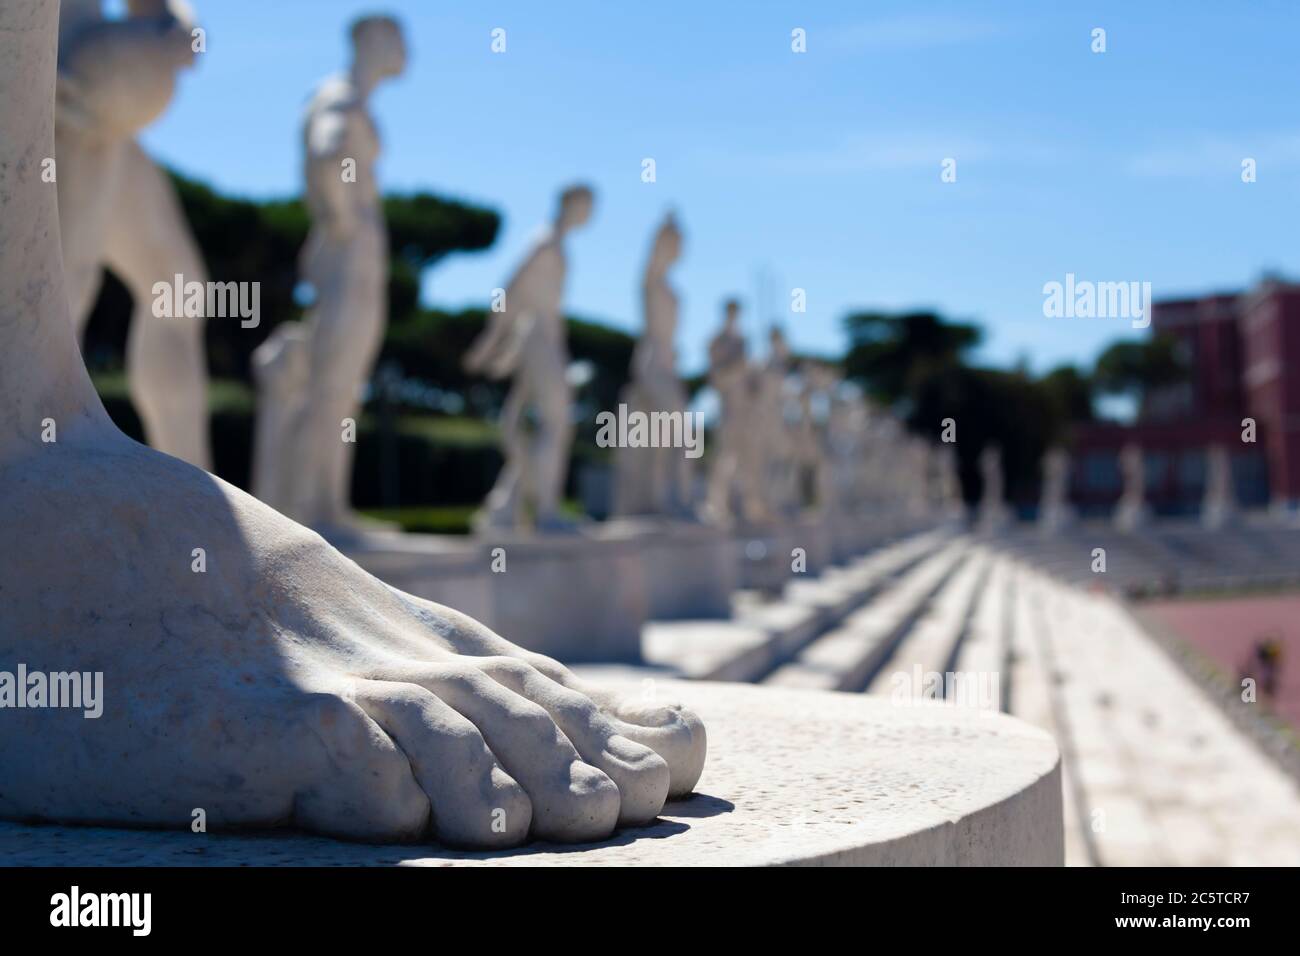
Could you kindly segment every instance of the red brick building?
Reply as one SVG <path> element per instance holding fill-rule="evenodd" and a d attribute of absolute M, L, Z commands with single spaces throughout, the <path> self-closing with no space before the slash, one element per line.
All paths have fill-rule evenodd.
<path fill-rule="evenodd" d="M 1220 443 L 1230 451 L 1238 500 L 1247 507 L 1300 507 L 1300 286 L 1268 279 L 1249 292 L 1153 303 L 1151 331 L 1176 337 L 1190 372 L 1187 382 L 1145 395 L 1135 424 L 1098 423 L 1078 426 L 1074 435 L 1075 471 L 1072 490 L 1079 507 L 1086 512 L 1101 512 L 1112 506 L 1121 491 L 1117 454 L 1128 441 L 1136 442 L 1145 450 L 1148 498 L 1157 513 L 1190 515 L 1198 510 L 1204 487 L 1206 448 Z M 1242 442 L 1243 420 L 1250 417 L 1256 422 L 1256 443 Z"/>

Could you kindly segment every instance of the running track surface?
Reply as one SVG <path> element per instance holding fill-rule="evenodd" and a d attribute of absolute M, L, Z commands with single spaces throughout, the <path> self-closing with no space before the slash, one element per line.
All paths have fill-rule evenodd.
<path fill-rule="evenodd" d="M 1300 728 L 1300 593 L 1272 596 L 1144 602 L 1140 608 L 1216 663 L 1229 678 L 1251 675 L 1255 668 L 1250 663 L 1256 642 L 1268 636 L 1279 637 L 1282 647 L 1277 694 L 1272 707 L 1294 727 Z"/>

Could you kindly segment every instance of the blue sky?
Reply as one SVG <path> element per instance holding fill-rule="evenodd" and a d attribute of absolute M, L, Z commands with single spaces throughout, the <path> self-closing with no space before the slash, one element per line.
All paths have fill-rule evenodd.
<path fill-rule="evenodd" d="M 854 308 L 932 307 L 987 327 L 981 359 L 993 364 L 1089 362 L 1104 342 L 1131 332 L 1125 320 L 1044 318 L 1042 285 L 1073 272 L 1082 279 L 1151 281 L 1156 297 L 1243 287 L 1267 269 L 1300 276 L 1300 239 L 1293 226 L 1300 189 L 1300 70 L 1295 61 L 1300 14 L 1291 2 L 996 3 L 848 2 L 448 2 L 392 0 L 378 7 L 340 0 L 195 0 L 209 45 L 168 113 L 143 136 L 152 154 L 227 191 L 252 196 L 281 196 L 299 190 L 298 119 L 305 97 L 319 79 L 346 63 L 346 24 L 360 12 L 391 12 L 404 21 L 412 57 L 408 74 L 378 92 L 374 105 L 386 143 L 381 175 L 387 189 L 429 189 L 490 204 L 504 214 L 504 227 L 492 251 L 448 258 L 425 277 L 425 301 L 445 308 L 482 303 L 507 276 L 564 184 L 583 178 L 599 191 L 595 217 L 572 241 L 568 310 L 635 330 L 640 322 L 637 287 L 652 230 L 666 209 L 675 208 L 686 233 L 685 255 L 674 276 L 684 302 L 679 340 L 685 369 L 698 368 L 725 295 L 744 297 L 753 349 L 767 320 L 780 320 L 797 349 L 834 353 L 844 348 L 841 318 Z M 807 31 L 807 53 L 793 54 L 789 35 L 796 26 Z M 808 312 L 789 313 L 793 287 L 807 290 Z M 1242 158 L 1257 160 L 1258 182 L 1241 183 Z M 490 31 L 506 29 L 507 53 L 490 52 Z M 940 182 L 941 162 L 957 159 L 957 183 Z M 1107 53 L 1089 50 L 1094 27 L 1106 29 Z M 656 159 L 657 183 L 640 182 L 644 157 Z"/>

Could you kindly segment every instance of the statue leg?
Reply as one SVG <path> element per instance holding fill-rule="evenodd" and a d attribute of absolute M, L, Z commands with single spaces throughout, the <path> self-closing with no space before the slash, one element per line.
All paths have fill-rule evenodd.
<path fill-rule="evenodd" d="M 358 422 L 362 405 L 362 391 L 381 344 L 387 309 L 383 289 L 385 270 L 374 263 L 373 237 L 362 237 L 329 252 L 333 280 L 320 288 L 317 306 L 308 320 L 309 373 L 297 444 L 299 519 L 311 525 L 363 529 L 374 526 L 356 516 L 349 505 L 354 442 L 348 439 L 355 430 L 344 422 Z"/>
<path fill-rule="evenodd" d="M 126 143 L 95 143 L 79 133 L 60 130 L 57 138 L 56 175 L 64 271 L 70 311 L 77 338 L 81 339 L 101 286 L 110 219 L 114 210 Z"/>
<path fill-rule="evenodd" d="M 180 315 L 158 318 L 153 312 L 155 282 L 173 283 L 177 274 L 186 282 L 206 283 L 209 277 L 171 182 L 136 143 L 126 146 L 107 236 L 105 262 L 131 291 L 133 306 L 127 352 L 127 374 L 132 400 L 143 422 L 147 439 L 152 446 L 209 471 L 212 467 L 208 434 L 207 373 L 203 339 L 204 318 Z M 237 316 L 212 321 L 238 322 Z"/>
<path fill-rule="evenodd" d="M 535 492 L 536 517 L 539 526 L 558 528 L 566 527 L 572 523 L 562 518 L 560 509 L 574 432 L 572 420 L 573 391 L 560 372 L 541 392 L 538 403 L 539 430 L 534 448 L 536 481 Z"/>
<path fill-rule="evenodd" d="M 306 327 L 302 322 L 289 322 L 279 326 L 252 354 L 252 363 L 257 389 L 257 413 L 252 475 L 253 494 L 281 512 L 292 510 L 292 492 L 296 465 L 286 453 L 293 448 L 292 428 L 302 417 L 309 361 Z"/>
<path fill-rule="evenodd" d="M 732 518 L 732 491 L 739 462 L 735 446 L 735 440 L 730 428 L 724 425 L 719 431 L 718 451 L 713 462 L 709 476 L 707 502 L 707 510 L 710 520 L 724 527 L 730 525 Z"/>
<path fill-rule="evenodd" d="M 524 472 L 529 459 L 528 440 L 523 428 L 523 418 L 528 402 L 529 383 L 522 372 L 514 381 L 503 405 L 498 425 L 501 436 L 501 445 L 504 461 L 493 487 L 487 497 L 479 523 L 481 528 L 500 529 L 517 528 L 521 524 L 523 503 L 522 486 L 526 479 Z"/>

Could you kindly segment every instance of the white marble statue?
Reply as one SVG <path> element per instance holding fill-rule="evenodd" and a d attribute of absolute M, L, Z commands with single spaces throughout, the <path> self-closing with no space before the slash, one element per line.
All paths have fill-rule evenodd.
<path fill-rule="evenodd" d="M 678 322 L 678 297 L 668 280 L 667 272 L 681 256 L 682 234 L 671 212 L 656 230 L 642 284 L 644 330 L 633 352 L 630 381 L 620 399 L 632 411 L 686 414 L 688 402 L 686 391 L 677 373 L 675 340 Z M 616 460 L 615 514 L 623 515 L 652 515 L 683 518 L 692 514 L 691 461 L 682 448 L 670 447 L 620 447 Z"/>
<path fill-rule="evenodd" d="M 956 453 L 952 444 L 941 442 L 934 457 L 934 463 L 936 471 L 935 489 L 936 497 L 936 512 L 941 520 L 947 522 L 963 522 L 966 518 L 966 510 L 960 478 Z"/>
<path fill-rule="evenodd" d="M 1145 471 L 1143 452 L 1138 444 L 1130 443 L 1123 447 L 1119 455 L 1119 463 L 1122 479 L 1122 491 L 1113 518 L 1114 525 L 1124 532 L 1133 532 L 1147 525 L 1151 519 L 1150 509 L 1146 502 Z"/>
<path fill-rule="evenodd" d="M 1011 520 L 1010 511 L 1004 500 L 1005 494 L 1001 450 L 997 445 L 985 447 L 980 453 L 979 464 L 983 487 L 978 514 L 978 530 L 985 534 L 997 534 L 1007 530 Z"/>
<path fill-rule="evenodd" d="M 554 661 L 519 648 L 454 610 L 402 593 L 364 572 L 316 535 L 251 496 L 192 465 L 128 439 L 112 424 L 90 382 L 68 314 L 55 189 L 42 180 L 40 158 L 54 156 L 57 0 L 1 0 L 0 5 L 0 497 L 0 659 L 6 672 L 26 669 L 25 687 L 9 681 L 0 729 L 0 812 L 2 818 L 190 829 L 195 808 L 203 808 L 209 828 L 288 826 L 365 841 L 436 839 L 473 848 L 504 847 L 533 838 L 598 841 L 620 826 L 651 822 L 669 795 L 689 792 L 702 769 L 706 740 L 699 720 L 682 708 L 623 703 L 588 687 Z M 73 670 L 81 677 L 81 706 L 51 707 L 50 684 L 34 676 Z M 60 701 L 77 703 L 70 677 Z"/>
<path fill-rule="evenodd" d="M 829 416 L 838 379 L 830 368 L 821 362 L 803 361 L 800 367 L 800 387 L 798 395 L 798 417 L 793 434 L 794 457 L 797 464 L 795 483 L 800 504 L 811 503 L 817 512 L 828 515 L 838 510 L 838 498 L 833 477 L 833 450 L 829 428 Z"/>
<path fill-rule="evenodd" d="M 174 95 L 176 74 L 193 62 L 192 36 L 193 14 L 182 0 L 130 0 L 125 19 L 105 20 L 99 0 L 69 0 L 62 7 L 55 153 L 64 264 L 72 319 L 79 339 L 83 334 L 107 267 L 126 286 L 133 300 L 126 357 L 128 389 L 150 445 L 206 469 L 211 468 L 208 428 L 206 360 L 203 345 L 203 317 L 182 314 L 155 316 L 155 282 L 208 282 L 206 268 L 169 178 L 140 148 L 134 137 L 166 109 Z"/>
<path fill-rule="evenodd" d="M 761 511 L 759 520 L 767 521 L 777 514 L 791 515 L 799 510 L 797 461 L 792 424 L 787 415 L 788 394 L 787 385 L 792 353 L 781 328 L 774 326 L 769 331 L 768 356 L 764 362 L 751 370 L 755 398 L 753 422 L 759 464 Z"/>
<path fill-rule="evenodd" d="M 464 357 L 467 370 L 497 379 L 513 379 L 499 419 L 504 465 L 476 523 L 480 531 L 519 529 L 526 526 L 529 510 L 538 531 L 565 531 L 574 526 L 560 511 L 573 434 L 573 389 L 567 378 L 569 356 L 562 304 L 567 266 L 564 237 L 590 220 L 595 197 L 590 187 L 577 184 L 562 191 L 554 222 L 542 233 L 506 285 L 502 310 L 489 312 L 486 328 Z M 529 413 L 535 420 L 529 428 Z"/>
<path fill-rule="evenodd" d="M 1047 450 L 1042 461 L 1042 487 L 1037 525 L 1040 531 L 1048 535 L 1058 534 L 1076 524 L 1076 514 L 1069 502 L 1069 490 L 1071 466 L 1069 453 L 1058 447 Z"/>
<path fill-rule="evenodd" d="M 349 503 L 356 430 L 366 381 L 382 344 L 387 319 L 388 239 L 376 169 L 381 146 L 368 101 L 378 84 L 404 72 L 407 52 L 400 24 L 387 16 L 359 18 L 351 27 L 352 59 L 349 71 L 324 79 L 308 103 L 302 127 L 305 199 L 312 225 L 300 257 L 300 278 L 313 290 L 314 302 L 305 320 L 306 388 L 295 389 L 276 380 L 280 372 L 295 373 L 292 364 L 277 361 L 285 342 L 271 342 L 254 355 L 255 375 L 260 385 L 256 492 L 299 521 L 329 533 L 364 530 L 374 525 L 354 514 Z M 288 409 L 272 406 L 285 396 L 297 396 Z"/>
<path fill-rule="evenodd" d="M 934 465 L 934 449 L 928 440 L 918 435 L 910 435 L 907 439 L 901 464 L 904 465 L 904 486 L 901 490 L 901 499 L 906 514 L 910 517 L 920 519 L 927 518 L 932 519 L 937 518 L 934 507 L 937 496 L 933 483 Z"/>
<path fill-rule="evenodd" d="M 1216 444 L 1207 449 L 1207 472 L 1201 514 L 1201 522 L 1207 528 L 1216 530 L 1231 526 L 1238 520 L 1239 514 L 1229 453 L 1223 445 Z"/>
<path fill-rule="evenodd" d="M 709 383 L 719 398 L 719 411 L 715 431 L 713 459 L 709 474 L 706 508 L 706 515 L 709 521 L 721 527 L 733 525 L 738 510 L 741 518 L 751 523 L 761 523 L 768 518 L 763 497 L 760 450 L 754 421 L 756 404 L 755 379 L 747 357 L 744 337 L 739 328 L 740 302 L 731 298 L 724 304 L 724 327 L 714 336 L 709 345 Z"/>
<path fill-rule="evenodd" d="M 295 491 L 303 477 L 287 458 L 287 452 L 294 446 L 293 435 L 302 414 L 302 404 L 309 388 L 310 368 L 310 328 L 306 322 L 284 322 L 253 353 L 251 366 L 258 394 L 257 417 L 252 464 L 252 492 L 262 501 L 286 514 L 292 514 L 295 509 Z"/>

